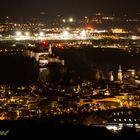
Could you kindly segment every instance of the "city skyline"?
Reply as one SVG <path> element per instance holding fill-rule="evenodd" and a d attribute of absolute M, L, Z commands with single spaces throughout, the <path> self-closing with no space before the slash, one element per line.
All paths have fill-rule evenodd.
<path fill-rule="evenodd" d="M 139 13 L 139 1 L 137 0 L 132 0 L 134 1 L 128 0 L 90 0 L 82 1 L 78 0 L 74 1 L 74 0 L 69 1 L 61 0 L 57 1 L 53 0 L 47 0 L 49 1 L 43 0 L 28 0 L 30 1 L 24 0 L 25 1 L 21 0 L 20 1 L 16 0 L 11 1 L 7 0 L 6 0 L 1 1 L 0 7 L 1 11 L 0 16 L 13 16 L 22 17 L 35 16 L 39 16 L 41 15 L 45 17 L 54 17 L 54 19 L 57 15 L 66 16 L 79 16 L 91 15 L 95 12 L 115 13 L 119 13 L 117 14 L 124 13 Z"/>

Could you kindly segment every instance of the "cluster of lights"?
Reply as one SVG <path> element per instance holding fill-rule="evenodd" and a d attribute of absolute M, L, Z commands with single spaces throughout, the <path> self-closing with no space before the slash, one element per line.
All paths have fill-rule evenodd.
<path fill-rule="evenodd" d="M 24 33 L 20 31 L 16 31 L 15 34 L 17 40 L 22 40 L 29 39 L 30 35 L 30 32 L 26 32 Z"/>
<path fill-rule="evenodd" d="M 64 29 L 63 30 L 61 34 L 59 34 L 53 36 L 52 34 L 52 38 L 55 36 L 57 37 L 55 38 L 67 39 L 71 39 L 75 38 L 76 40 L 76 38 L 81 39 L 85 39 L 90 35 L 89 30 L 92 31 L 94 31 L 90 28 L 91 29 L 84 29 L 79 32 L 79 35 L 74 33 L 75 34 L 71 33 L 70 32 L 70 27 L 68 27 Z M 15 39 L 22 40 L 27 40 L 33 38 L 31 39 L 36 39 L 43 40 L 47 39 L 46 33 L 42 31 L 38 33 L 34 33 L 33 35 L 29 32 L 16 31 L 15 34 Z M 71 17 L 70 19 L 71 23 L 73 20 Z"/>
<path fill-rule="evenodd" d="M 87 35 L 86 36 L 86 31 L 84 30 L 82 30 L 80 34 L 81 37 L 86 37 Z"/>
<path fill-rule="evenodd" d="M 68 20 L 64 19 L 62 19 L 62 22 L 65 23 L 67 22 L 72 23 L 74 22 L 74 18 L 70 17 Z"/>
<path fill-rule="evenodd" d="M 29 32 L 16 31 L 15 34 L 16 40 L 24 40 L 29 39 L 34 36 L 31 36 L 31 33 Z M 40 33 L 36 33 L 35 32 L 34 37 L 37 37 L 41 40 L 43 40 L 45 37 L 46 36 L 44 32 L 38 32 Z"/>
<path fill-rule="evenodd" d="M 14 34 L 19 37 L 24 36 L 30 36 L 30 32 L 25 32 L 24 34 L 20 31 L 18 31 Z"/>
<path fill-rule="evenodd" d="M 31 36 L 31 33 L 29 32 L 22 33 L 21 31 L 16 31 L 15 34 L 17 37 L 26 36 Z M 40 34 L 34 34 L 34 36 L 38 36 L 43 37 L 45 36 L 45 33 L 43 32 L 38 33 Z"/>

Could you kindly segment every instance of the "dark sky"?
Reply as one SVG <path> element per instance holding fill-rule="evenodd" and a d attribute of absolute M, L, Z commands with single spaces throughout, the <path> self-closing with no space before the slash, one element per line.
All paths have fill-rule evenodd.
<path fill-rule="evenodd" d="M 73 16 L 91 14 L 97 11 L 99 11 L 109 13 L 115 12 L 116 13 L 125 13 L 140 12 L 140 0 L 0 0 L 0 16 L 12 15 L 20 17 L 25 16 L 34 16 L 39 15 L 40 12 L 46 12 L 48 15 L 53 16 L 54 16 L 60 13 L 66 16 L 70 16 L 69 15 Z"/>

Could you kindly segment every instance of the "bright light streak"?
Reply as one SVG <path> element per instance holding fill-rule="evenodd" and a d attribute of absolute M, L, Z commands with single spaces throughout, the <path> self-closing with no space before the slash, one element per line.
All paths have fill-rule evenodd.
<path fill-rule="evenodd" d="M 133 40 L 135 40 L 140 39 L 140 36 L 136 36 L 134 35 L 130 38 Z"/>
<path fill-rule="evenodd" d="M 96 29 L 92 32 L 97 33 L 104 33 L 108 31 L 104 30 L 96 30 Z"/>
<path fill-rule="evenodd" d="M 107 126 L 105 127 L 109 130 L 112 130 L 116 131 L 120 129 L 121 128 L 116 127 L 118 126 L 113 126 L 109 125 L 111 126 Z"/>

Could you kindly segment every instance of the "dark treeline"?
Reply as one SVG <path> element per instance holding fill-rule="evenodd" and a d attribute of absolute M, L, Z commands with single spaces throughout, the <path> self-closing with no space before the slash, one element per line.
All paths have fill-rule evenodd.
<path fill-rule="evenodd" d="M 139 62 L 140 58 L 140 54 L 138 54 L 117 49 L 111 49 L 91 48 L 88 47 L 84 48 L 80 48 L 60 49 L 55 49 L 54 51 L 56 55 L 61 56 L 59 57 L 65 60 L 65 64 L 67 71 L 67 76 L 70 75 L 74 77 L 80 77 L 81 79 L 88 80 L 95 80 L 97 71 L 100 73 L 102 73 L 103 77 L 107 77 L 110 71 L 112 71 L 116 74 L 120 65 L 122 65 L 122 70 L 125 71 L 128 69 L 132 69 L 133 68 L 137 70 L 140 70 L 140 64 Z"/>
<path fill-rule="evenodd" d="M 27 57 L 24 57 L 20 55 L 1 55 L 0 58 L 0 84 L 18 85 L 25 85 L 32 84 L 38 77 L 38 66 L 34 59 L 31 59 Z"/>
<path fill-rule="evenodd" d="M 52 67 L 53 68 L 48 67 L 50 70 L 49 74 L 47 79 L 50 81 L 54 81 L 56 84 L 60 81 L 61 81 L 65 82 L 71 80 L 69 79 L 76 80 L 88 80 L 95 80 L 97 77 L 97 73 L 99 74 L 101 78 L 105 78 L 106 79 L 109 75 L 109 71 L 113 71 L 115 76 L 117 76 L 117 73 L 119 65 L 122 65 L 122 70 L 125 71 L 128 69 L 132 69 L 133 68 L 139 71 L 140 69 L 140 65 L 139 61 L 140 59 L 140 55 L 139 53 L 129 52 L 117 49 L 109 49 L 91 48 L 85 47 L 87 48 L 81 48 L 59 49 L 54 49 L 54 53 L 61 58 L 65 60 L 65 64 L 64 68 Z M 0 84 L 27 85 L 32 83 L 36 81 L 38 77 L 39 73 L 38 63 L 33 59 L 19 55 L 11 55 L 3 54 L 5 55 L 0 55 Z"/>

